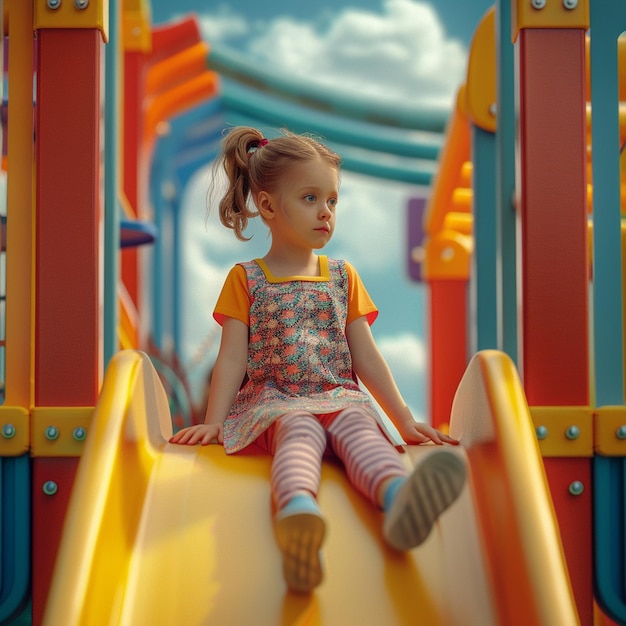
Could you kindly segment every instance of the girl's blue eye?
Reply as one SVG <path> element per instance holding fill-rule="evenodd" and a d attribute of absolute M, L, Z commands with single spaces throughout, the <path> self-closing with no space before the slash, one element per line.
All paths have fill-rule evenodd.
<path fill-rule="evenodd" d="M 309 194 L 305 196 L 305 200 L 306 200 L 310 202 L 315 202 L 315 197 L 313 194 Z"/>
<path fill-rule="evenodd" d="M 327 203 L 329 207 L 334 208 L 336 207 L 338 200 L 337 198 L 330 198 Z"/>

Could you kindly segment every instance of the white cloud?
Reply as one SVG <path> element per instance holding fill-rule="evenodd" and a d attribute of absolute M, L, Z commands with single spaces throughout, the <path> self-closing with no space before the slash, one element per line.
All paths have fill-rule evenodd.
<path fill-rule="evenodd" d="M 416 387 L 423 385 L 425 374 L 426 354 L 424 344 L 416 334 L 405 332 L 391 336 L 385 336 L 377 340 L 377 346 L 390 367 L 394 378 L 414 418 L 418 421 L 423 422 L 428 421 L 424 415 L 423 406 L 415 401 L 421 394 L 415 394 Z M 384 416 L 385 421 L 388 425 L 392 423 Z M 382 408 L 378 410 L 382 413 Z"/>
<path fill-rule="evenodd" d="M 414 379 L 415 373 L 424 370 L 426 361 L 426 355 L 424 343 L 416 334 L 406 332 L 396 335 L 383 337 L 378 340 L 378 346 L 394 374 L 394 377 L 398 383 L 402 380 L 410 384 Z"/>
<path fill-rule="evenodd" d="M 209 15 L 203 15 L 199 17 L 200 28 L 204 36 L 209 42 L 222 41 L 234 37 L 240 37 L 249 34 L 250 26 L 244 17 L 233 12 L 230 7 L 222 5 L 218 8 L 216 12 Z"/>
<path fill-rule="evenodd" d="M 384 100 L 396 100 L 449 105 L 459 85 L 463 80 L 466 63 L 466 51 L 461 42 L 447 38 L 440 19 L 431 5 L 413 0 L 385 0 L 379 13 L 353 8 L 344 9 L 326 26 L 303 22 L 287 17 L 278 18 L 251 33 L 249 51 L 256 60 L 266 64 L 287 75 L 292 74 L 327 87 Z"/>
<path fill-rule="evenodd" d="M 337 225 L 332 245 L 333 254 L 338 257 L 347 259 L 353 263 L 363 272 L 388 273 L 390 265 L 397 266 L 401 264 L 398 257 L 403 255 L 402 247 L 405 206 L 408 197 L 416 192 L 414 187 L 350 173 L 343 172 L 337 214 Z"/>

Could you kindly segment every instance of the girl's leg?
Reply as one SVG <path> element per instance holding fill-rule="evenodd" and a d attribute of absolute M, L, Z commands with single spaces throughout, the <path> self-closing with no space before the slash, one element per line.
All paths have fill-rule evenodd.
<path fill-rule="evenodd" d="M 374 418 L 359 407 L 350 407 L 335 417 L 328 427 L 329 438 L 334 452 L 343 461 L 348 478 L 355 488 L 371 501 L 376 506 L 383 508 L 383 500 L 380 488 L 391 480 L 406 477 L 407 471 L 398 453 L 382 433 Z"/>
<path fill-rule="evenodd" d="M 406 472 L 391 444 L 383 436 L 374 420 L 360 409 L 350 408 L 338 415 L 329 427 L 331 442 L 338 456 L 343 460 L 348 476 L 352 483 L 374 503 L 382 506 L 385 510 L 383 533 L 388 544 L 399 550 L 407 550 L 424 542 L 438 518 L 460 495 L 466 480 L 465 464 L 459 456 L 443 448 L 434 451 L 405 479 Z"/>
<path fill-rule="evenodd" d="M 283 559 L 283 573 L 288 586 L 292 591 L 309 592 L 321 583 L 322 577 L 320 551 L 325 533 L 325 523 L 315 499 L 320 483 L 322 457 L 326 447 L 326 434 L 322 426 L 311 414 L 304 412 L 293 412 L 282 417 L 275 423 L 274 434 L 271 451 L 274 456 L 271 473 L 271 485 L 273 498 L 277 511 L 275 518 L 275 531 Z"/>
<path fill-rule="evenodd" d="M 282 510 L 294 497 L 302 495 L 316 497 L 319 489 L 322 457 L 326 448 L 326 434 L 323 427 L 310 413 L 299 411 L 283 415 L 275 424 L 271 452 L 273 456 L 271 472 L 271 487 L 273 498 L 277 511 Z"/>

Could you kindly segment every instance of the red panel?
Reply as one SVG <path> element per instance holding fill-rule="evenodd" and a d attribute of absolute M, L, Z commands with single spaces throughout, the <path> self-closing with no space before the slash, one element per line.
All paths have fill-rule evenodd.
<path fill-rule="evenodd" d="M 585 32 L 577 29 L 524 29 L 519 36 L 521 212 L 522 358 L 523 379 L 529 406 L 587 406 L 589 402 L 588 364 L 588 312 L 585 81 Z M 589 459 L 546 459 L 546 466 L 578 608 L 582 624 L 593 624 L 592 574 L 591 481 Z M 567 491 L 572 480 L 581 480 L 587 489 L 583 495 L 573 498 Z"/>
<path fill-rule="evenodd" d="M 430 290 L 430 351 L 431 365 L 430 369 L 431 383 L 431 423 L 436 427 L 449 423 L 452 404 L 456 390 L 467 365 L 467 280 L 431 280 L 429 284 Z"/>
<path fill-rule="evenodd" d="M 35 401 L 37 406 L 92 406 L 96 401 L 100 374 L 100 195 L 100 92 L 101 36 L 98 30 L 43 30 L 38 35 L 37 109 L 36 126 L 37 187 L 36 192 L 36 248 Z"/>
<path fill-rule="evenodd" d="M 140 146 L 140 139 L 143 135 L 143 120 L 141 116 L 142 106 L 141 96 L 143 89 L 145 55 L 140 52 L 126 52 L 124 56 L 124 82 L 123 149 L 124 153 L 123 166 L 123 189 L 128 201 L 128 205 L 132 212 L 131 218 L 137 216 L 138 192 L 138 162 Z"/>
<path fill-rule="evenodd" d="M 142 201 L 139 176 L 141 141 L 143 134 L 143 104 L 142 100 L 145 66 L 145 55 L 141 52 L 126 52 L 124 56 L 124 83 L 123 148 L 124 152 L 122 182 L 122 187 L 128 201 L 127 205 L 131 212 L 130 217 L 138 217 L 139 206 Z M 121 257 L 121 270 L 122 280 L 136 308 L 138 304 L 138 257 L 136 248 L 131 248 L 123 251 Z"/>
<path fill-rule="evenodd" d="M 202 40 L 197 19 L 193 16 L 184 18 L 177 22 L 172 24 L 168 24 L 155 27 L 152 32 L 152 41 L 151 62 L 157 62 L 162 59 L 170 56 Z"/>
<path fill-rule="evenodd" d="M 591 460 L 587 458 L 545 458 L 544 463 L 558 521 L 563 545 L 568 565 L 572 585 L 578 608 L 582 626 L 593 626 L 593 585 L 592 552 L 592 495 Z M 575 481 L 580 481 L 584 487 L 582 494 L 575 496 L 569 493 L 569 485 Z"/>
<path fill-rule="evenodd" d="M 523 378 L 529 405 L 588 405 L 587 224 L 586 193 L 584 31 L 578 30 L 525 29 L 520 33 L 520 132 L 522 252 Z"/>
<path fill-rule="evenodd" d="M 102 39 L 98 30 L 43 30 L 38 32 L 36 136 L 36 225 L 35 404 L 39 406 L 92 406 L 96 403 L 101 373 L 100 272 L 101 203 L 100 190 L 100 78 Z M 53 569 L 67 504 L 78 459 L 38 459 L 34 461 L 33 488 L 33 623 L 40 623 Z M 53 497 L 43 494 L 42 485 L 50 479 L 58 484 L 58 491 Z"/>
<path fill-rule="evenodd" d="M 36 626 L 41 623 L 64 522 L 65 515 L 78 464 L 78 458 L 59 458 L 57 459 L 34 459 L 33 464 L 33 509 L 32 513 L 33 579 L 32 593 L 33 597 L 33 625 Z M 48 481 L 56 482 L 58 491 L 53 495 L 46 495 L 43 490 L 43 485 Z"/>

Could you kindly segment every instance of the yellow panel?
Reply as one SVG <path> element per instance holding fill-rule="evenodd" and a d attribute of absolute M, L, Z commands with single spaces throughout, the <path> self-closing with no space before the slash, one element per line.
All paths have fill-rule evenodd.
<path fill-rule="evenodd" d="M 50 8 L 48 0 L 35 0 L 34 9 L 34 29 L 100 29 L 104 42 L 108 41 L 109 13 L 109 0 L 82 0 L 84 8 L 79 7 L 80 0 L 56 0 L 56 8 Z"/>
<path fill-rule="evenodd" d="M 446 214 L 444 222 L 444 230 L 451 230 L 466 235 L 471 235 L 473 227 L 473 217 L 470 213 L 450 212 Z"/>
<path fill-rule="evenodd" d="M 11 227 L 7 229 L 6 297 L 11 306 L 6 306 L 5 333 L 7 346 L 5 367 L 6 385 L 5 405 L 29 408 L 32 403 L 32 387 L 34 360 L 34 252 L 33 166 L 34 162 L 33 139 L 33 25 L 33 11 L 32 2 L 11 0 L 11 34 L 9 38 L 8 70 L 8 92 L 12 95 L 8 101 L 8 130 L 6 134 L 8 159 L 11 163 L 10 183 L 6 191 L 7 220 Z"/>
<path fill-rule="evenodd" d="M 609 456 L 626 456 L 626 406 L 606 406 L 596 409 L 595 414 L 595 449 L 598 454 Z"/>
<path fill-rule="evenodd" d="M 91 624 L 253 624 L 257 626 L 358 624 L 362 626 L 425 624 L 432 626 L 496 626 L 502 613 L 495 607 L 508 599 L 494 597 L 491 557 L 482 543 L 487 529 L 478 527 L 475 496 L 478 486 L 510 475 L 504 460 L 489 469 L 471 464 L 470 484 L 420 548 L 401 555 L 385 546 L 381 534 L 382 513 L 374 509 L 349 485 L 339 464 L 324 462 L 319 500 L 329 522 L 329 536 L 324 548 L 325 580 L 311 595 L 290 594 L 282 580 L 280 556 L 273 536 L 269 490 L 270 460 L 267 456 L 226 456 L 221 446 L 177 446 L 166 442 L 172 432 L 167 397 L 147 356 L 135 351 L 118 352 L 109 365 L 92 427 L 75 482 L 44 621 L 45 626 Z M 529 582 L 534 594 L 528 597 L 521 588 L 510 599 L 513 615 L 528 616 L 527 608 L 549 600 L 530 624 L 568 626 L 575 623 L 562 568 L 555 559 L 554 514 L 546 509 L 546 486 L 537 480 L 536 472 L 541 460 L 530 430 L 527 437 L 515 424 L 503 450 L 523 463 L 509 487 L 521 498 L 530 495 L 530 504 L 509 512 L 497 493 L 492 520 L 522 517 L 526 525 L 514 524 L 497 533 L 503 543 L 497 577 L 516 581 L 532 572 L 510 557 L 521 545 L 537 568 Z M 410 446 L 404 458 L 408 468 L 433 451 L 433 446 Z M 528 523 L 538 509 L 543 515 L 541 528 Z M 465 457 L 464 448 L 454 450 Z"/>
<path fill-rule="evenodd" d="M 495 9 L 491 8 L 477 27 L 470 50 L 466 84 L 467 112 L 468 116 L 476 126 L 490 132 L 495 132 L 497 123 L 496 108 L 496 61 L 495 38 Z"/>
<path fill-rule="evenodd" d="M 30 423 L 29 414 L 27 410 L 21 407 L 0 406 L 0 456 L 4 457 L 9 456 L 18 456 L 28 452 L 30 439 Z"/>
<path fill-rule="evenodd" d="M 152 22 L 150 6 L 148 0 L 122 0 L 122 10 L 123 48 L 127 51 L 131 51 L 150 52 L 152 47 Z"/>
<path fill-rule="evenodd" d="M 473 164 L 471 161 L 465 161 L 461 168 L 461 173 L 459 181 L 459 186 L 469 188 L 472 186 Z"/>
<path fill-rule="evenodd" d="M 484 535 L 484 543 L 499 610 L 499 624 L 520 624 L 573 626 L 579 623 L 549 488 L 522 385 L 514 365 L 508 356 L 496 350 L 483 350 L 473 357 L 458 387 L 451 413 L 451 435 L 459 438 L 466 449 L 475 478 L 474 484 L 476 509 Z"/>
<path fill-rule="evenodd" d="M 433 180 L 430 198 L 429 198 L 424 219 L 424 229 L 427 234 L 437 233 L 442 227 L 445 214 L 449 209 L 452 196 L 455 189 L 461 185 L 460 177 L 469 158 L 471 150 L 466 105 L 465 86 L 461 86 L 458 91 L 454 109 L 446 131 L 445 142 L 440 153 L 438 170 Z M 470 186 L 466 181 L 463 186 Z"/>
<path fill-rule="evenodd" d="M 72 457 L 81 455 L 94 411 L 93 407 L 34 407 L 32 411 L 32 422 L 31 426 L 32 434 L 31 455 L 37 457 Z"/>
<path fill-rule="evenodd" d="M 537 435 L 541 452 L 544 457 L 588 457 L 593 456 L 593 440 L 594 434 L 592 409 L 588 407 L 564 407 L 549 406 L 545 407 L 529 407 Z"/>
<path fill-rule="evenodd" d="M 544 4 L 543 8 L 534 8 L 531 0 L 516 0 L 512 7 L 512 40 L 516 40 L 520 30 L 524 28 L 578 28 L 588 30 L 590 21 L 588 0 L 574 0 L 572 4 L 577 4 L 573 9 L 566 8 L 564 0 L 544 0 L 538 4 Z"/>
<path fill-rule="evenodd" d="M 473 191 L 470 187 L 458 187 L 454 189 L 452 196 L 452 205 L 449 209 L 449 211 L 468 213 L 469 215 L 472 211 Z"/>
<path fill-rule="evenodd" d="M 441 231 L 427 239 L 425 247 L 425 258 L 423 266 L 424 278 L 428 280 L 441 278 L 448 279 L 468 279 L 470 271 L 471 254 L 473 247 L 472 237 L 453 231 Z"/>
<path fill-rule="evenodd" d="M 623 312 L 626 311 L 626 253 L 623 251 L 626 251 L 626 221 L 622 220 L 621 236 L 622 244 L 622 344 L 626 339 L 626 316 Z M 622 354 L 623 364 L 622 366 L 624 378 L 624 389 L 626 389 L 626 350 L 622 345 Z"/>

